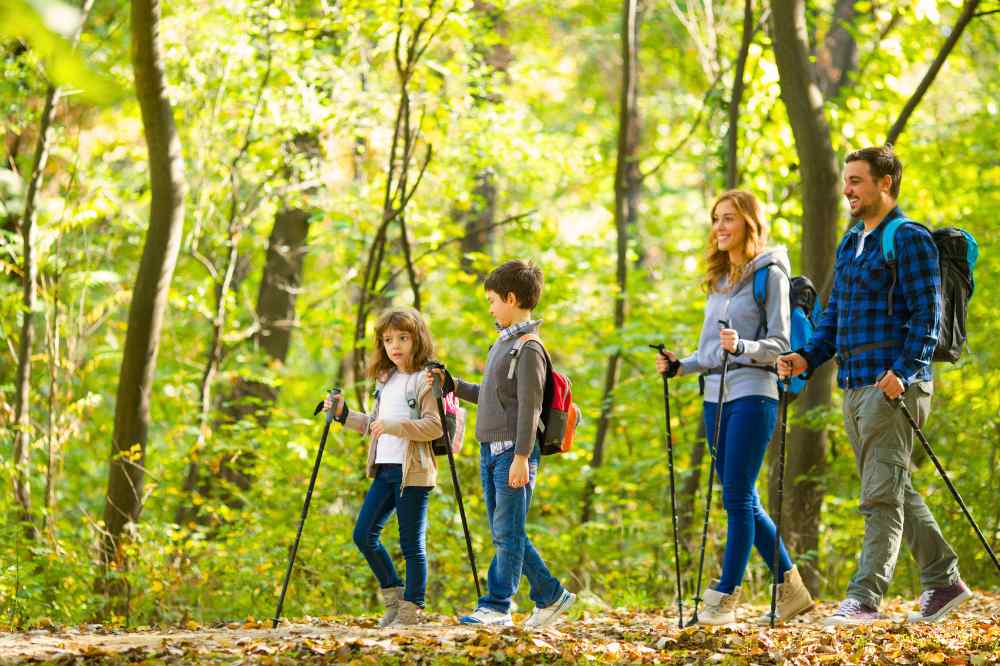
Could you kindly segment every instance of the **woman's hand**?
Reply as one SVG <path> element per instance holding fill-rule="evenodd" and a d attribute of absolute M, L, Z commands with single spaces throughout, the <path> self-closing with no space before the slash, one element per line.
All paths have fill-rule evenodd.
<path fill-rule="evenodd" d="M 657 354 L 656 361 L 656 368 L 658 373 L 663 374 L 667 372 L 673 364 L 678 362 L 677 356 L 672 352 L 666 351 L 660 354 Z"/>
<path fill-rule="evenodd" d="M 722 348 L 729 353 L 738 355 L 742 353 L 739 335 L 737 331 L 731 328 L 724 328 L 720 330 L 720 343 Z"/>

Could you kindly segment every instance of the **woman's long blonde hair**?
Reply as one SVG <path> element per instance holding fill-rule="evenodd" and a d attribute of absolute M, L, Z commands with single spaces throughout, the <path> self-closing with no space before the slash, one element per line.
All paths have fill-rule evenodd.
<path fill-rule="evenodd" d="M 715 228 L 711 225 L 706 256 L 707 271 L 702 285 L 706 292 L 710 293 L 716 290 L 721 279 L 728 276 L 728 286 L 736 284 L 742 272 L 765 247 L 767 242 L 768 228 L 761 203 L 752 193 L 744 190 L 729 190 L 720 195 L 711 208 L 710 223 L 714 221 L 717 208 L 723 201 L 730 201 L 743 219 L 745 224 L 744 256 L 747 262 L 742 265 L 735 266 L 731 264 L 728 251 L 719 251 Z"/>
<path fill-rule="evenodd" d="M 415 309 L 408 307 L 395 307 L 384 311 L 378 319 L 375 328 L 373 352 L 366 369 L 366 375 L 369 379 L 382 380 L 392 371 L 396 370 L 396 366 L 386 353 L 382 338 L 387 329 L 408 333 L 413 337 L 413 344 L 409 370 L 416 371 L 423 367 L 433 355 L 434 349 L 429 329 L 422 315 Z"/>

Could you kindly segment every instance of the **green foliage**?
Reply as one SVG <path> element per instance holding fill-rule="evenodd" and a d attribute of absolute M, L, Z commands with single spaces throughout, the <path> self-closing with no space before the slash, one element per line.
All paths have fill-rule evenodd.
<path fill-rule="evenodd" d="M 638 228 L 631 229 L 627 326 L 614 330 L 615 248 L 612 218 L 620 56 L 618 3 L 501 3 L 492 18 L 465 2 L 436 4 L 429 29 L 439 30 L 408 84 L 413 121 L 422 127 L 416 155 L 433 145 L 433 157 L 404 217 L 425 310 L 441 357 L 458 376 L 477 380 L 494 332 L 478 277 L 460 268 L 465 219 L 482 205 L 475 178 L 488 169 L 498 192 L 492 244 L 465 257 L 481 273 L 510 257 L 532 257 L 546 272 L 542 332 L 585 414 L 576 451 L 543 461 L 529 532 L 558 576 L 614 605 L 672 606 L 673 574 L 660 378 L 654 373 L 651 341 L 688 353 L 701 325 L 704 297 L 698 289 L 709 205 L 722 186 L 726 114 L 742 9 L 731 3 L 711 17 L 656 4 L 642 16 L 640 81 L 642 198 Z M 130 614 L 118 622 L 171 624 L 266 617 L 273 611 L 322 426 L 311 407 L 347 368 L 366 253 L 380 220 L 400 85 L 393 58 L 398 2 L 286 3 L 232 1 L 172 3 L 161 24 L 170 95 L 183 148 L 189 190 L 182 252 L 174 275 L 152 398 L 143 514 L 129 541 Z M 39 209 L 40 300 L 33 375 L 31 480 L 35 513 L 48 521 L 38 541 L 27 543 L 11 517 L 0 531 L 0 622 L 25 627 L 41 617 L 71 623 L 101 617 L 106 608 L 94 590 L 119 363 L 150 202 L 145 145 L 137 103 L 98 107 L 76 95 L 60 104 Z M 983 249 L 971 315 L 971 351 L 959 365 L 940 367 L 928 435 L 982 527 L 997 543 L 1000 452 L 996 300 L 1000 170 L 996 158 L 998 47 L 995 27 L 987 17 L 972 24 L 899 142 L 906 167 L 901 203 L 910 215 L 933 226 L 958 224 L 975 233 Z M 46 71 L 59 83 L 86 84 L 56 77 L 46 57 L 64 49 L 33 12 L 15 23 L 0 19 L 4 37 L 26 39 L 27 53 L 1 44 L 0 129 L 9 136 L 1 182 L 0 419 L 10 416 L 19 329 L 21 247 L 15 224 L 29 174 Z M 367 487 L 362 440 L 333 428 L 286 605 L 287 616 L 374 611 L 376 585 L 351 540 L 352 525 Z M 933 56 L 932 46 L 958 11 L 952 3 L 905 3 L 899 19 L 860 8 L 855 33 L 862 71 L 825 107 L 837 152 L 881 140 Z M 761 31 L 751 47 L 739 129 L 741 182 L 763 198 L 775 241 L 792 247 L 796 273 L 801 214 L 797 159 L 779 91 L 769 37 Z M 308 247 L 288 360 L 274 365 L 255 345 L 256 301 L 274 216 L 293 207 L 311 214 Z M 824 596 L 839 597 L 852 571 L 861 527 L 853 459 L 840 423 L 838 394 L 831 409 L 794 418 L 829 428 L 831 443 L 819 552 L 798 555 L 819 561 Z M 428 605 L 443 614 L 466 610 L 474 602 L 450 477 L 444 468 L 430 502 Z M 918 457 L 917 483 L 962 559 L 962 574 L 975 586 L 996 586 L 989 563 L 930 464 Z M 83 36 L 80 56 L 127 88 L 131 76 L 124 8 L 98 5 Z M 701 408 L 696 382 L 681 378 L 670 387 L 678 484 L 690 479 Z M 234 243 L 241 258 L 225 302 L 224 353 L 205 424 L 198 403 L 227 253 Z M 478 482 L 478 450 L 470 424 L 458 468 L 482 572 L 492 548 Z M 280 391 L 266 423 L 226 420 L 226 403 L 238 378 L 266 380 Z M 250 488 L 219 482 L 229 496 L 184 490 L 191 461 L 211 470 L 236 453 L 249 460 Z M 604 465 L 590 466 L 608 353 L 623 353 Z M 395 224 L 385 259 L 384 303 L 410 303 L 411 293 Z M 677 498 L 684 526 L 682 568 L 695 568 L 704 489 Z M 717 501 L 707 568 L 721 561 L 725 519 Z M 914 565 L 902 555 L 894 593 L 911 595 L 919 588 Z M 746 579 L 750 594 L 766 595 L 767 570 L 755 559 Z M 404 36 L 414 30 L 428 4 L 404 2 Z M 592 481 L 595 520 L 581 526 L 582 495 Z M 828 28 L 828 6 L 818 8 L 811 24 L 821 37 Z M 177 508 L 194 504 L 200 520 L 177 525 Z M 10 489 L 10 455 L 0 463 L 0 486 Z M 54 479 L 53 504 L 45 507 L 45 474 Z M 384 541 L 399 555 L 391 522 Z M 500 48 L 509 49 L 510 61 L 496 68 Z"/>

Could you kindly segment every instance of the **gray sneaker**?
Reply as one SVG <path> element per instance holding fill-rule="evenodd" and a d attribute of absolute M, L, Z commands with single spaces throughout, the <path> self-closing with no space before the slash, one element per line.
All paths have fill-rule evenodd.
<path fill-rule="evenodd" d="M 961 579 L 952 584 L 944 587 L 928 589 L 921 596 L 919 602 L 920 610 L 909 614 L 908 622 L 936 622 L 957 607 L 974 596 Z"/>
<path fill-rule="evenodd" d="M 529 618 L 524 622 L 523 627 L 528 630 L 534 630 L 541 629 L 554 624 L 558 622 L 565 613 L 576 602 L 576 595 L 565 590 L 556 602 L 544 608 L 540 608 L 536 607 Z"/>
<path fill-rule="evenodd" d="M 876 610 L 853 598 L 848 598 L 841 602 L 836 611 L 831 615 L 822 619 L 820 624 L 827 626 L 869 624 L 888 619 Z"/>

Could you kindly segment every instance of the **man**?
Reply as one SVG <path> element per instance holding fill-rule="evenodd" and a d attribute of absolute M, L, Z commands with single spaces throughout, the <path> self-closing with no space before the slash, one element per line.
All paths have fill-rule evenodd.
<path fill-rule="evenodd" d="M 959 576 L 957 556 L 945 539 L 922 497 L 913 488 L 908 469 L 915 436 L 903 413 L 891 403 L 901 398 L 922 427 L 928 417 L 933 387 L 930 364 L 940 327 L 940 279 L 937 250 L 927 229 L 907 219 L 896 203 L 903 167 L 889 146 L 862 149 L 847 155 L 844 172 L 844 192 L 854 219 L 861 220 L 846 233 L 837 250 L 833 290 L 811 341 L 803 348 L 779 359 L 779 375 L 785 377 L 812 371 L 836 355 L 839 364 L 838 385 L 845 390 L 844 407 L 845 424 L 861 480 L 860 511 L 864 517 L 865 531 L 859 566 L 837 611 L 822 621 L 825 625 L 870 623 L 884 618 L 877 611 L 893 575 L 901 541 L 905 539 L 920 568 L 923 591 L 918 612 L 909 615 L 909 621 L 935 622 L 972 596 Z M 886 264 L 881 245 L 883 228 L 896 217 L 906 220 L 895 233 L 896 266 Z"/>

